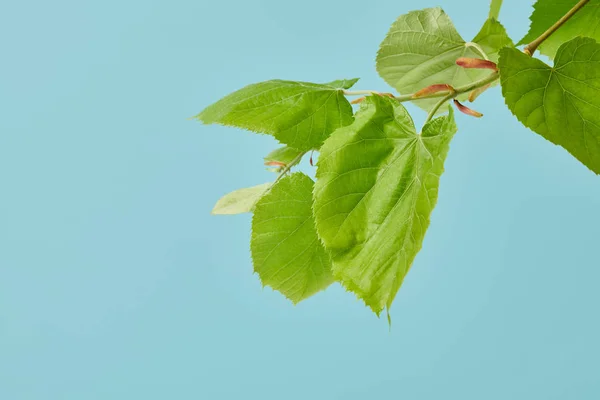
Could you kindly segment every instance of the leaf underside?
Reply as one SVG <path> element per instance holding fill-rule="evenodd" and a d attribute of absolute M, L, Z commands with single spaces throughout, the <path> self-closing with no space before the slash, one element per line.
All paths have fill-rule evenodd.
<path fill-rule="evenodd" d="M 353 124 L 337 131 L 326 141 L 321 150 L 314 193 L 314 210 L 318 233 L 332 257 L 334 276 L 348 289 L 355 293 L 378 315 L 385 307 L 389 308 L 422 243 L 437 198 L 439 181 L 450 142 L 456 131 L 452 110 L 448 116 L 438 118 L 425 125 L 422 135 L 417 134 L 411 118 L 405 108 L 394 100 L 371 95 L 364 103 Z"/>
<path fill-rule="evenodd" d="M 307 298 L 330 285 L 333 281 L 330 259 L 317 236 L 312 209 L 312 199 L 313 181 L 303 173 L 295 173 L 282 179 L 256 204 L 252 224 L 251 250 L 255 271 L 259 276 L 263 284 L 273 288 L 295 303 Z"/>
<path fill-rule="evenodd" d="M 483 58 L 480 54 L 470 43 L 466 43 L 459 34 L 447 14 L 439 8 L 430 8 L 401 15 L 394 23 L 380 47 L 376 61 L 378 74 L 401 94 L 414 93 L 421 89 L 434 84 L 447 84 L 457 87 L 471 83 L 489 75 L 489 71 L 463 68 L 456 65 L 456 60 L 461 57 Z M 496 62 L 498 57 L 498 51 L 504 46 L 514 46 L 503 26 L 494 19 L 488 19 L 472 42 L 480 46 L 487 54 L 490 60 Z M 437 101 L 436 99 L 415 100 L 416 105 L 429 111 Z M 459 99 L 464 100 L 468 98 L 468 94 L 462 94 Z"/>
<path fill-rule="evenodd" d="M 539 46 L 539 51 L 550 58 L 554 58 L 559 48 L 562 44 L 579 36 L 590 37 L 600 41 L 600 0 L 591 0 Z M 579 0 L 539 0 L 535 3 L 533 12 L 530 17 L 531 23 L 529 31 L 519 44 L 526 44 L 533 41 L 543 33 L 577 4 Z"/>
<path fill-rule="evenodd" d="M 554 68 L 537 59 L 528 56 L 514 49 L 502 49 L 499 65 L 501 77 L 502 92 L 508 107 L 523 124 L 553 143 L 563 147 L 596 174 L 600 174 L 600 95 L 600 44 L 589 38 L 576 38 L 562 45 L 557 51 Z"/>

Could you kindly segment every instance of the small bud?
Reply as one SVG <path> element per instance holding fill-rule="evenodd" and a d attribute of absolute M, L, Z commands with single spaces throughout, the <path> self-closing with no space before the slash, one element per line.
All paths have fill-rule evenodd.
<path fill-rule="evenodd" d="M 460 57 L 456 60 L 456 64 L 464 68 L 473 69 L 471 68 L 480 69 L 490 69 L 497 72 L 497 66 L 494 62 L 487 60 L 475 58 Z"/>
<path fill-rule="evenodd" d="M 463 105 L 458 101 L 454 98 L 454 103 L 458 110 L 467 115 L 468 115 L 479 118 L 483 116 L 483 114 L 469 108 Z"/>
<path fill-rule="evenodd" d="M 470 101 L 468 102 L 474 102 L 479 95 L 480 95 L 491 86 L 491 84 L 487 84 L 470 92 L 468 100 Z"/>
<path fill-rule="evenodd" d="M 350 103 L 353 104 L 358 104 L 363 102 L 366 98 L 367 97 L 361 97 L 351 101 Z"/>
<path fill-rule="evenodd" d="M 312 152 L 311 153 L 309 160 L 311 166 L 314 166 L 313 161 L 313 157 L 314 151 Z"/>
<path fill-rule="evenodd" d="M 264 163 L 266 166 L 281 167 L 285 167 L 286 165 L 285 163 L 277 161 L 269 161 Z"/>
<path fill-rule="evenodd" d="M 423 97 L 429 95 L 440 92 L 454 92 L 455 90 L 451 85 L 447 84 L 436 84 L 429 86 L 414 93 L 412 97 L 415 98 Z"/>

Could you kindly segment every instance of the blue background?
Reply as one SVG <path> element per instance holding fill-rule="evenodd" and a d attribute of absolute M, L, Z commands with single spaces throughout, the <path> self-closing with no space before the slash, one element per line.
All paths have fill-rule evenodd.
<path fill-rule="evenodd" d="M 249 83 L 276 78 L 321 82 L 361 76 L 356 89 L 388 90 L 373 68 L 376 50 L 395 17 L 410 10 L 442 4 L 465 38 L 472 38 L 487 15 L 488 1 L 379 1 L 370 6 L 361 0 L 283 2 L 278 0 L 234 1 L 34 1 L 20 0 L 0 4 L 0 400 L 179 399 L 598 399 L 600 395 L 600 350 L 598 240 L 600 229 L 600 180 L 568 154 L 521 126 L 505 107 L 497 88 L 482 96 L 474 107 L 487 115 L 479 120 L 458 114 L 459 132 L 453 143 L 441 184 L 440 197 L 425 244 L 392 307 L 393 330 L 337 285 L 295 307 L 272 289 L 262 289 L 252 269 L 249 253 L 250 216 L 216 217 L 208 215 L 215 201 L 226 192 L 272 180 L 262 165 L 262 156 L 277 146 L 272 138 L 230 128 L 203 125 L 188 118 L 222 96 Z M 507 0 L 500 17 L 517 40 L 527 31 L 530 2 Z M 419 124 L 424 114 L 411 107 Z"/>

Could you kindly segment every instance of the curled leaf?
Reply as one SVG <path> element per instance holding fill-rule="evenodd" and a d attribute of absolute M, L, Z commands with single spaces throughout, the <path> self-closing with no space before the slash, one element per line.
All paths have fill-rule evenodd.
<path fill-rule="evenodd" d="M 478 112 L 467 107 L 461 104 L 458 100 L 454 99 L 454 103 L 458 110 L 467 115 L 469 115 L 478 118 L 482 117 L 483 115 L 482 113 Z"/>
<path fill-rule="evenodd" d="M 475 58 L 461 57 L 456 60 L 456 64 L 464 68 L 473 69 L 490 69 L 497 72 L 497 66 L 494 62 L 487 60 Z"/>

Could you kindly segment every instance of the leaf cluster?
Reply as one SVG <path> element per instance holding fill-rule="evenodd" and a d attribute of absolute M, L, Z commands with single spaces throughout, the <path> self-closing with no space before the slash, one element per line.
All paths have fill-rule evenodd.
<path fill-rule="evenodd" d="M 473 116 L 482 116 L 462 103 L 475 99 L 489 87 L 499 83 L 507 106 L 520 122 L 544 138 L 562 147 L 593 172 L 600 173 L 600 43 L 600 0 L 539 0 L 535 3 L 529 33 L 515 45 L 498 19 L 502 0 L 492 0 L 489 17 L 472 41 L 465 41 L 441 7 L 409 12 L 395 20 L 380 46 L 376 59 L 376 71 L 397 92 L 392 94 L 365 90 L 351 91 L 359 79 L 343 79 L 323 84 L 285 80 L 273 80 L 249 85 L 225 97 L 203 110 L 196 118 L 207 124 L 221 124 L 273 136 L 282 146 L 264 157 L 265 165 L 277 174 L 273 181 L 232 192 L 218 201 L 213 210 L 214 215 L 253 212 L 251 246 L 254 269 L 263 283 L 280 292 L 295 304 L 337 282 L 356 295 L 377 314 L 389 307 L 420 250 L 438 198 L 438 189 L 451 142 L 457 130 L 452 104 L 460 111 Z M 315 182 L 303 172 L 290 172 L 307 153 L 319 151 Z M 408 100 L 429 113 L 426 122 L 418 129 L 403 104 Z M 516 47 L 537 40 L 540 52 L 554 61 L 549 65 Z M 581 8 L 571 15 L 567 15 L 575 6 Z M 347 97 L 365 95 L 352 101 Z"/>

